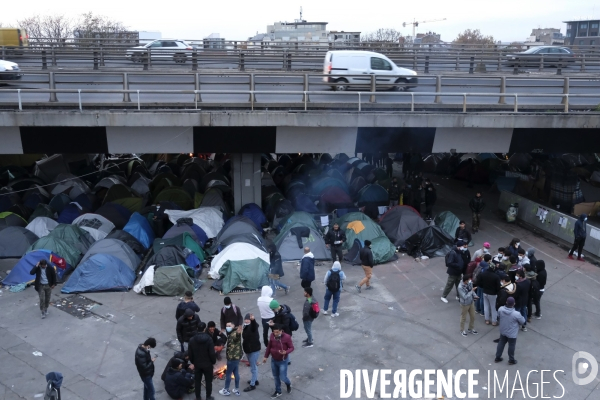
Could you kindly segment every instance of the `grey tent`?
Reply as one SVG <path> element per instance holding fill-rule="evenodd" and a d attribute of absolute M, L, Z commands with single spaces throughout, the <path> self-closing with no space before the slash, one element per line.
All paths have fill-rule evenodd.
<path fill-rule="evenodd" d="M 222 193 L 220 189 L 215 188 L 211 188 L 206 191 L 202 199 L 201 207 L 216 207 L 222 210 L 225 215 L 229 214 L 230 209 L 226 202 L 224 201 Z"/>
<path fill-rule="evenodd" d="M 380 225 L 386 235 L 395 246 L 402 246 L 406 240 L 415 233 L 427 227 L 428 225 L 421 217 L 415 209 L 409 206 L 395 206 L 386 212 L 380 219 Z"/>
<path fill-rule="evenodd" d="M 318 231 L 310 227 L 305 226 L 299 223 L 286 224 L 286 225 L 275 239 L 274 242 L 283 261 L 289 261 L 300 260 L 304 254 L 303 249 L 306 245 L 310 248 L 316 260 L 331 260 L 331 256 L 330 252 L 327 248 L 324 239 Z"/>
<path fill-rule="evenodd" d="M 95 254 L 103 254 L 101 253 L 112 255 L 120 259 L 134 271 L 136 270 L 140 262 L 139 258 L 129 246 L 121 240 L 113 239 L 103 239 L 94 243 L 85 254 L 81 261 L 82 263 Z"/>
<path fill-rule="evenodd" d="M 72 200 L 76 199 L 80 195 L 86 193 L 90 193 L 90 188 L 86 185 L 84 181 L 72 174 L 68 173 L 60 173 L 54 181 L 53 186 L 51 193 L 55 195 L 62 193 L 67 194 Z"/>
<path fill-rule="evenodd" d="M 122 230 L 113 230 L 105 239 L 116 239 L 122 241 L 128 245 L 137 255 L 141 257 L 142 255 L 146 253 L 146 249 L 134 236 L 129 233 Z"/>
<path fill-rule="evenodd" d="M 239 215 L 230 219 L 223 227 L 215 239 L 212 246 L 211 251 L 213 254 L 220 250 L 226 246 L 224 243 L 230 244 L 234 242 L 234 238 L 238 236 L 247 235 L 255 236 L 259 243 L 262 236 L 257 229 L 256 226 L 252 220 L 244 216 Z M 249 244 L 255 244 L 255 241 Z"/>
<path fill-rule="evenodd" d="M 222 281 L 222 293 L 227 294 L 236 288 L 241 287 L 248 290 L 256 290 L 268 284 L 268 276 L 270 265 L 260 258 L 236 261 L 230 260 L 225 262 L 219 271 Z"/>
<path fill-rule="evenodd" d="M 261 238 L 255 234 L 250 233 L 241 234 L 229 237 L 219 243 L 219 249 L 221 250 L 226 247 L 234 243 L 245 243 L 250 244 L 264 251 L 267 251 L 266 246 Z"/>
<path fill-rule="evenodd" d="M 21 258 L 25 253 L 29 247 L 31 245 L 39 239 L 34 233 L 27 229 L 22 227 L 11 226 L 0 231 L 0 258 Z"/>
<path fill-rule="evenodd" d="M 186 265 L 186 258 L 192 251 L 181 246 L 172 245 L 168 245 L 160 248 L 146 263 L 146 268 L 153 265 L 160 266 L 166 266 L 171 265 L 182 264 Z"/>
<path fill-rule="evenodd" d="M 59 225 L 56 221 L 47 217 L 37 217 L 31 221 L 25 228 L 32 232 L 39 238 L 47 236 L 53 229 Z"/>

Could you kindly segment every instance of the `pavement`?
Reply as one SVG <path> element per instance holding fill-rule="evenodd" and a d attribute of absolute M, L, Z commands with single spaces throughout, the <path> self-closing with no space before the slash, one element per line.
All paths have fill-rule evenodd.
<path fill-rule="evenodd" d="M 529 332 L 519 332 L 515 367 L 505 362 L 494 364 L 495 344 L 491 341 L 498 337 L 498 328 L 485 325 L 483 317 L 477 315 L 475 328 L 480 334 L 463 337 L 459 331 L 460 308 L 451 292 L 448 305 L 441 302 L 440 297 L 447 278 L 443 257 L 417 261 L 400 252 L 398 260 L 374 267 L 373 290 L 359 293 L 352 287 L 364 276 L 360 266 L 342 265 L 348 277 L 341 299 L 338 318 L 322 315 L 313 323 L 315 347 L 302 350 L 301 341 L 306 337 L 302 328 L 293 334 L 296 349 L 292 354 L 288 373 L 294 390 L 281 398 L 296 399 L 340 399 L 340 369 L 408 369 L 479 369 L 479 385 L 474 389 L 479 398 L 495 398 L 487 381 L 488 370 L 502 376 L 509 371 L 510 388 L 516 380 L 516 391 L 496 398 L 539 398 L 540 381 L 544 381 L 544 396 L 576 400 L 600 399 L 600 381 L 596 379 L 588 385 L 578 386 L 572 381 L 572 357 L 579 350 L 600 357 L 600 341 L 597 334 L 600 327 L 600 270 L 596 265 L 568 260 L 564 245 L 554 243 L 502 220 L 496 211 L 497 197 L 488 187 L 477 187 L 484 191 L 487 207 L 482 216 L 481 231 L 474 236 L 473 252 L 488 240 L 494 249 L 507 244 L 514 237 L 520 237 L 523 248 L 535 247 L 537 257 L 546 261 L 548 281 L 542 301 L 542 319 L 528 323 Z M 92 293 L 84 296 L 98 303 L 88 318 L 78 318 L 53 306 L 45 320 L 40 319 L 37 294 L 31 287 L 20 293 L 11 293 L 4 288 L 0 294 L 0 399 L 38 399 L 45 388 L 45 374 L 53 370 L 64 374 L 62 399 L 89 399 L 98 400 L 142 398 L 142 383 L 134 366 L 134 351 L 149 336 L 157 338 L 158 346 L 151 352 L 158 355 L 154 380 L 158 399 L 169 399 L 159 375 L 177 347 L 174 314 L 179 298 L 145 296 L 134 293 Z M 468 201 L 474 191 L 461 182 L 433 175 L 432 180 L 437 184 L 439 201 L 433 212 L 449 210 L 469 222 Z M 296 263 L 285 263 L 283 282 L 292 286 L 289 294 L 277 293 L 277 300 L 289 305 L 296 316 L 301 316 L 303 295 Z M 209 281 L 194 296 L 201 309 L 200 316 L 203 321 L 217 320 L 224 296 L 209 289 Z M 275 390 L 268 363 L 259 367 L 259 386 L 252 392 L 241 394 L 246 399 L 264 399 Z M 231 299 L 245 313 L 259 314 L 256 305 L 257 294 L 232 294 Z M 327 263 L 316 267 L 317 282 L 312 283 L 317 300 L 323 305 L 323 276 L 329 267 Z M 242 365 L 240 389 L 245 388 L 251 369 Z M 1 260 L 0 276 L 14 264 L 14 260 Z M 52 302 L 61 304 L 66 295 L 59 294 L 60 285 L 53 293 Z M 224 381 L 215 380 L 213 397 L 218 398 Z M 379 385 L 375 389 L 375 399 L 382 395 Z M 517 370 L 525 395 L 520 391 Z M 541 369 L 553 371 L 542 376 Z M 361 398 L 366 398 L 364 385 Z"/>

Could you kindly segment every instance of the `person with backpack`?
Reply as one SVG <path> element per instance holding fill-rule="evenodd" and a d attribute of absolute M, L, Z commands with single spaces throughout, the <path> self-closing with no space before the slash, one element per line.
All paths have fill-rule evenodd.
<path fill-rule="evenodd" d="M 315 263 L 314 256 L 309 247 L 304 247 L 304 254 L 301 260 L 300 270 L 301 286 L 304 288 L 310 288 L 312 283 L 315 279 L 315 274 L 314 267 Z"/>
<path fill-rule="evenodd" d="M 485 207 L 485 202 L 483 201 L 481 192 L 477 191 L 475 197 L 470 200 L 469 205 L 472 212 L 472 227 L 473 233 L 477 233 L 479 230 L 481 213 Z"/>
<path fill-rule="evenodd" d="M 447 269 L 448 279 L 441 298 L 441 302 L 448 303 L 447 297 L 453 286 L 456 287 L 457 294 L 455 300 L 459 300 L 458 286 L 461 281 L 461 276 L 466 268 L 466 265 L 461 254 L 467 251 L 467 243 L 460 240 L 458 240 L 455 248 L 454 248 L 447 253 L 445 257 L 445 262 Z"/>
<path fill-rule="evenodd" d="M 196 313 L 200 313 L 200 307 L 195 303 L 193 299 L 193 295 L 191 291 L 186 291 L 184 295 L 183 301 L 179 303 L 176 309 L 176 319 L 179 319 L 184 313 L 186 309 L 192 309 Z"/>
<path fill-rule="evenodd" d="M 271 397 L 272 398 L 276 398 L 282 396 L 281 381 L 283 381 L 286 385 L 288 395 L 292 391 L 291 382 L 287 375 L 288 366 L 291 362 L 289 361 L 290 353 L 294 351 L 294 347 L 292 337 L 286 333 L 284 331 L 283 327 L 279 325 L 274 325 L 272 329 L 273 330 L 263 359 L 263 364 L 265 364 L 271 355 L 271 368 L 275 384 L 275 391 Z"/>
<path fill-rule="evenodd" d="M 317 318 L 319 313 L 319 309 L 318 302 L 315 301 L 313 297 L 313 289 L 310 287 L 304 289 L 304 296 L 306 299 L 304 303 L 303 309 L 303 313 L 302 317 L 304 329 L 307 335 L 307 339 L 303 341 L 302 348 L 308 348 L 313 347 L 312 322 Z"/>
<path fill-rule="evenodd" d="M 474 304 L 473 304 L 476 297 L 476 288 L 474 288 L 470 277 L 466 274 L 462 276 L 462 281 L 458 288 L 459 300 L 461 307 L 460 332 L 466 338 L 467 333 L 464 329 L 467 314 L 469 314 L 469 324 L 468 333 L 476 335 L 478 332 L 474 328 L 475 321 Z"/>
<path fill-rule="evenodd" d="M 540 304 L 541 302 L 541 298 L 545 291 L 545 286 L 547 282 L 547 272 L 545 268 L 545 262 L 542 260 L 538 260 L 536 263 L 537 276 L 537 280 L 539 284 L 539 294 L 535 317 L 539 320 L 542 317 Z"/>
<path fill-rule="evenodd" d="M 577 252 L 577 261 L 584 261 L 582 254 L 583 248 L 585 244 L 587 232 L 587 226 L 586 222 L 588 217 L 585 213 L 580 215 L 578 219 L 575 223 L 574 230 L 574 237 L 575 235 L 574 243 L 568 255 L 568 259 L 573 259 L 573 255 L 576 250 Z"/>
<path fill-rule="evenodd" d="M 326 287 L 326 292 L 324 298 L 323 314 L 328 315 L 329 302 L 333 296 L 333 303 L 331 317 L 339 317 L 338 308 L 343 283 L 346 277 L 343 271 L 341 271 L 341 264 L 337 261 L 335 261 L 331 269 L 326 272 L 324 279 L 324 283 Z"/>
<path fill-rule="evenodd" d="M 244 352 L 248 359 L 251 370 L 251 378 L 248 382 L 249 386 L 244 389 L 244 392 L 248 392 L 254 390 L 259 383 L 258 378 L 258 361 L 261 348 L 260 339 L 260 335 L 258 331 L 258 325 L 253 314 L 247 313 L 244 318 L 244 325 L 242 335 L 242 343 Z"/>
<path fill-rule="evenodd" d="M 189 343 L 190 339 L 198 332 L 198 328 L 201 321 L 199 317 L 192 309 L 187 308 L 184 313 L 177 321 L 176 329 L 177 337 L 180 343 L 182 353 L 185 351 L 185 343 Z"/>
<path fill-rule="evenodd" d="M 332 230 L 329 230 L 325 236 L 325 241 L 326 245 L 331 251 L 332 260 L 336 262 L 336 257 L 340 263 L 343 261 L 343 245 L 346 240 L 346 236 L 344 232 L 340 228 L 338 223 L 334 223 Z"/>
<path fill-rule="evenodd" d="M 482 272 L 477 277 L 476 283 L 477 287 L 482 289 L 484 301 L 484 308 L 485 324 L 496 326 L 497 324 L 497 320 L 496 299 L 501 286 L 500 277 L 495 272 L 495 265 L 488 266 L 487 262 L 483 261 L 479 264 L 482 265 Z"/>
<path fill-rule="evenodd" d="M 372 276 L 372 272 L 374 264 L 372 251 L 371 250 L 371 240 L 364 240 L 364 247 L 360 249 L 359 254 L 362 268 L 366 276 L 355 286 L 359 293 L 361 292 L 361 288 L 363 284 L 366 285 L 365 290 L 369 290 L 373 288 L 370 284 L 370 280 Z"/>
<path fill-rule="evenodd" d="M 221 311 L 220 320 L 221 332 L 225 332 L 226 328 L 226 324 L 229 322 L 233 323 L 233 327 L 243 326 L 243 317 L 240 310 L 238 306 L 234 305 L 231 301 L 230 297 L 224 297 L 224 306 Z"/>

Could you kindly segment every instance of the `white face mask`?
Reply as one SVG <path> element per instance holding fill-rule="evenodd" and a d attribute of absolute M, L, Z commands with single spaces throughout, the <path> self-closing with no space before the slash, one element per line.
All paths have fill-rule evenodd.
<path fill-rule="evenodd" d="M 586 218 L 588 217 L 584 218 L 584 221 L 587 221 L 588 218 Z"/>
<path fill-rule="evenodd" d="M 226 327 L 226 331 L 229 333 L 234 329 L 231 327 Z"/>
<path fill-rule="evenodd" d="M 231 305 L 226 305 L 225 307 L 226 309 L 230 309 L 231 307 Z"/>
<path fill-rule="evenodd" d="M 519 261 L 520 260 L 523 260 L 523 256 L 518 256 Z"/>
<path fill-rule="evenodd" d="M 520 247 L 520 242 L 519 242 L 515 244 L 516 247 Z"/>
<path fill-rule="evenodd" d="M 502 253 L 498 253 L 497 256 L 497 258 L 502 258 L 503 256 L 503 254 Z"/>
<path fill-rule="evenodd" d="M 470 280 L 469 279 L 468 284 L 471 284 L 472 282 L 472 280 Z"/>
<path fill-rule="evenodd" d="M 464 247 L 460 249 L 464 252 L 468 250 L 466 249 L 468 248 Z"/>

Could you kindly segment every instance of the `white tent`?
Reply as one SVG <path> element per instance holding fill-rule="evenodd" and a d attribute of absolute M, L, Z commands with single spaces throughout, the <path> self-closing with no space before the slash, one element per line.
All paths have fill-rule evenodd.
<path fill-rule="evenodd" d="M 52 230 L 58 226 L 58 222 L 50 218 L 46 217 L 37 217 L 31 221 L 25 228 L 35 234 L 40 238 L 47 236 Z"/>
<path fill-rule="evenodd" d="M 217 236 L 224 224 L 222 213 L 219 209 L 212 207 L 202 207 L 200 208 L 187 211 L 175 210 L 165 210 L 165 214 L 169 215 L 169 219 L 174 225 L 181 218 L 191 218 L 195 224 L 202 228 L 209 238 L 213 238 Z"/>
<path fill-rule="evenodd" d="M 145 288 L 149 286 L 153 286 L 154 282 L 154 276 L 155 266 L 153 265 L 147 268 L 140 280 L 135 286 L 134 284 L 133 290 L 137 293 L 144 294 L 145 296 Z"/>
<path fill-rule="evenodd" d="M 269 264 L 270 264 L 270 259 L 268 254 L 251 244 L 245 243 L 234 243 L 226 247 L 226 248 L 213 258 L 208 275 L 213 279 L 220 279 L 219 270 L 226 261 L 234 261 L 251 260 L 256 258 L 260 258 Z"/>
<path fill-rule="evenodd" d="M 97 241 L 104 239 L 115 227 L 114 224 L 101 215 L 92 213 L 88 213 L 80 216 L 71 223 L 78 226 L 82 229 L 87 231 Z"/>

